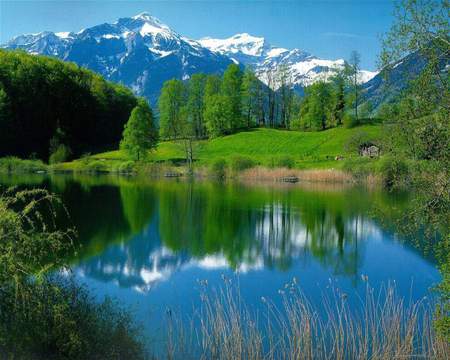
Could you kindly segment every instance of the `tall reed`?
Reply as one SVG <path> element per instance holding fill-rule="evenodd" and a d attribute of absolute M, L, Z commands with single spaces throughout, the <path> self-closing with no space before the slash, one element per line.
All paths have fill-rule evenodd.
<path fill-rule="evenodd" d="M 367 284 L 364 296 L 360 298 L 359 305 L 349 305 L 347 295 L 331 285 L 329 290 L 322 295 L 321 306 L 313 304 L 302 292 L 294 279 L 279 291 L 283 305 L 277 306 L 270 299 L 262 298 L 264 311 L 256 311 L 242 300 L 238 286 L 234 285 L 230 279 L 225 279 L 224 287 L 212 290 L 205 287 L 201 293 L 202 305 L 189 323 L 189 329 L 185 328 L 182 321 L 174 321 L 170 331 L 171 344 L 182 341 L 183 345 L 178 344 L 178 348 L 184 348 L 182 355 L 172 351 L 170 358 L 190 358 L 230 360 L 259 359 L 282 359 L 289 360 L 312 359 L 408 359 L 416 358 L 433 359 L 450 359 L 449 344 L 435 334 L 432 324 L 433 308 L 430 302 L 425 299 L 408 303 L 397 294 L 395 284 L 389 284 L 376 291 Z"/>

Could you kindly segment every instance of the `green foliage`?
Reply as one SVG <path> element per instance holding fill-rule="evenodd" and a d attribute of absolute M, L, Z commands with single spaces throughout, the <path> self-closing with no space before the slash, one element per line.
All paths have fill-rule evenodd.
<path fill-rule="evenodd" d="M 225 159 L 220 158 L 214 160 L 211 165 L 211 171 L 213 175 L 214 176 L 220 179 L 224 179 L 226 177 L 227 163 Z"/>
<path fill-rule="evenodd" d="M 172 139 L 176 139 L 180 137 L 183 129 L 187 120 L 186 107 L 185 109 L 187 97 L 186 86 L 181 80 L 173 79 L 164 83 L 158 103 L 160 115 L 160 134 L 162 138 Z"/>
<path fill-rule="evenodd" d="M 65 135 L 64 141 L 60 141 L 52 152 L 62 143 L 71 149 L 75 157 L 87 151 L 97 151 L 103 147 L 119 143 L 123 127 L 132 109 L 136 104 L 136 99 L 129 90 L 122 86 L 105 81 L 101 76 L 71 63 L 67 63 L 50 57 L 31 55 L 18 51 L 0 51 L 0 156 L 14 155 L 26 158 L 35 152 L 40 159 L 48 159 L 50 151 L 50 142 L 58 130 Z"/>
<path fill-rule="evenodd" d="M 64 278 L 57 279 L 48 277 L 47 273 L 66 265 L 65 260 L 75 250 L 73 239 L 75 234 L 72 228 L 60 228 L 59 214 L 64 213 L 64 208 L 58 198 L 43 190 L 16 191 L 12 189 L 3 193 L 0 198 L 0 353 L 7 358 L 28 359 L 95 359 L 114 358 L 121 359 L 130 358 L 143 359 L 145 355 L 138 328 L 133 324 L 129 312 L 125 311 L 109 300 L 100 303 L 83 288 Z"/>
<path fill-rule="evenodd" d="M 120 163 L 116 170 L 117 172 L 122 173 L 128 174 L 134 172 L 135 168 L 135 162 L 133 161 L 127 161 Z"/>
<path fill-rule="evenodd" d="M 49 164 L 54 164 L 61 163 L 67 161 L 71 153 L 70 149 L 66 146 L 62 144 L 58 146 L 54 152 L 52 152 L 49 158 Z"/>
<path fill-rule="evenodd" d="M 121 149 L 126 150 L 134 160 L 139 160 L 145 156 L 147 151 L 156 148 L 158 139 L 157 131 L 155 126 L 152 112 L 148 104 L 145 99 L 139 99 L 138 104 L 133 110 L 123 132 L 123 138 L 120 144 Z"/>
<path fill-rule="evenodd" d="M 354 114 L 349 113 L 345 113 L 343 119 L 343 123 L 346 128 L 353 128 L 359 125 L 360 125 L 360 123 L 358 119 L 354 116 Z"/>
<path fill-rule="evenodd" d="M 262 87 L 261 83 L 252 70 L 246 69 L 244 73 L 242 78 L 241 93 L 242 109 L 242 113 L 244 120 L 245 125 L 248 129 L 253 126 L 260 121 L 263 116 L 263 111 L 261 101 L 262 103 Z"/>
<path fill-rule="evenodd" d="M 365 147 L 375 144 L 377 141 L 374 137 L 370 135 L 366 132 L 361 130 L 356 130 L 348 139 L 344 146 L 345 149 L 348 153 L 359 154 L 360 151 L 362 147 L 367 146 Z"/>
<path fill-rule="evenodd" d="M 293 127 L 302 130 L 311 130 L 313 131 L 324 130 L 332 126 L 333 120 L 333 87 L 331 83 L 318 82 L 306 88 L 305 93 L 305 97 L 300 108 L 300 113 L 298 121 L 293 123 Z"/>
<path fill-rule="evenodd" d="M 291 169 L 295 167 L 295 160 L 292 156 L 286 155 L 285 156 L 281 156 L 273 157 L 270 162 L 270 167 L 277 168 L 286 168 Z"/>
<path fill-rule="evenodd" d="M 230 162 L 231 170 L 235 173 L 254 167 L 256 164 L 254 160 L 248 157 L 242 156 L 233 156 L 230 160 Z"/>
<path fill-rule="evenodd" d="M 385 156 L 381 161 L 380 168 L 383 178 L 384 186 L 390 189 L 407 185 L 409 181 L 410 171 L 407 161 L 399 157 Z"/>
<path fill-rule="evenodd" d="M 194 74 L 190 79 L 188 85 L 188 92 L 187 105 L 186 110 L 188 118 L 188 122 L 192 125 L 194 135 L 197 139 L 202 138 L 206 135 L 206 128 L 203 116 L 204 110 L 204 96 L 206 80 L 206 75 L 202 74 Z"/>
<path fill-rule="evenodd" d="M 210 137 L 215 137 L 220 136 L 225 134 L 227 130 L 229 121 L 232 116 L 232 111 L 230 103 L 225 96 L 219 94 L 215 94 L 208 97 L 205 103 L 205 108 L 204 117 L 206 125 L 207 131 Z"/>
<path fill-rule="evenodd" d="M 243 126 L 242 111 L 241 89 L 242 83 L 242 73 L 238 65 L 234 64 L 230 64 L 224 73 L 222 82 L 220 92 L 224 100 L 227 104 L 229 111 L 227 114 L 227 121 L 226 128 L 230 131 L 235 131 Z"/>
<path fill-rule="evenodd" d="M 0 173 L 30 173 L 40 171 L 47 171 L 47 166 L 40 160 L 36 160 L 20 159 L 16 157 L 6 157 L 4 158 L 0 158 Z"/>

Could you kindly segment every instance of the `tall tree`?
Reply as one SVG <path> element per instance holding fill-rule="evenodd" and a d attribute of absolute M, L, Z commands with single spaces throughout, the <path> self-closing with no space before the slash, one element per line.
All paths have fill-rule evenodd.
<path fill-rule="evenodd" d="M 358 115 L 359 97 L 359 92 L 360 90 L 358 82 L 358 76 L 360 69 L 360 63 L 361 59 L 360 54 L 356 51 L 352 51 L 348 62 L 349 66 L 348 71 L 349 69 L 349 76 L 351 80 L 350 82 L 351 84 L 353 96 L 352 102 L 353 102 L 355 121 L 357 124 L 359 121 Z"/>
<path fill-rule="evenodd" d="M 279 95 L 281 124 L 284 128 L 288 129 L 289 128 L 294 95 L 292 87 L 292 75 L 288 67 L 283 64 L 277 69 L 278 85 L 278 91 Z"/>
<path fill-rule="evenodd" d="M 333 103 L 332 84 L 320 81 L 310 86 L 305 89 L 305 97 L 301 105 L 299 119 L 295 126 L 305 130 L 324 130 L 331 125 Z"/>
<path fill-rule="evenodd" d="M 231 104 L 228 98 L 220 94 L 209 95 L 206 102 L 205 107 L 204 117 L 207 129 L 208 135 L 212 137 L 216 137 L 227 133 L 229 120 L 231 118 L 233 109 L 231 108 Z"/>
<path fill-rule="evenodd" d="M 158 140 L 158 133 L 155 125 L 152 111 L 145 99 L 140 98 L 136 107 L 132 111 L 129 119 L 125 126 L 123 133 L 123 138 L 120 144 L 120 148 L 128 152 L 134 159 L 139 160 L 145 155 L 147 151 L 156 148 Z"/>
<path fill-rule="evenodd" d="M 188 120 L 184 117 L 183 109 L 186 105 L 186 88 L 184 83 L 181 80 L 173 79 L 164 83 L 158 103 L 160 115 L 160 133 L 161 137 L 171 139 L 176 139 L 182 134 L 182 130 L 185 126 L 184 122 Z"/>
<path fill-rule="evenodd" d="M 242 73 L 238 65 L 234 64 L 230 64 L 224 73 L 222 82 L 221 87 L 221 94 L 229 104 L 229 118 L 227 122 L 227 126 L 230 131 L 235 131 L 242 127 L 242 112 L 241 108 L 242 106 L 241 95 Z"/>
<path fill-rule="evenodd" d="M 192 125 L 194 136 L 198 139 L 204 137 L 206 134 L 206 129 L 203 116 L 204 108 L 204 95 L 205 89 L 206 75 L 202 74 L 194 74 L 189 81 L 188 86 L 187 112 L 189 121 Z"/>
<path fill-rule="evenodd" d="M 339 126 L 343 124 L 343 120 L 345 112 L 345 75 L 342 71 L 338 71 L 336 75 L 332 78 L 332 82 L 334 86 L 333 97 L 334 97 L 333 116 L 333 120 L 336 126 Z"/>
<path fill-rule="evenodd" d="M 267 85 L 267 95 L 268 117 L 268 127 L 274 127 L 275 123 L 276 98 L 275 90 L 277 86 L 276 81 L 276 69 L 269 67 L 264 75 Z"/>
<path fill-rule="evenodd" d="M 244 73 L 242 80 L 242 86 L 241 90 L 242 96 L 242 110 L 245 121 L 247 128 L 249 128 L 254 125 L 260 116 L 259 109 L 258 97 L 260 92 L 260 82 L 252 69 L 247 68 Z"/>

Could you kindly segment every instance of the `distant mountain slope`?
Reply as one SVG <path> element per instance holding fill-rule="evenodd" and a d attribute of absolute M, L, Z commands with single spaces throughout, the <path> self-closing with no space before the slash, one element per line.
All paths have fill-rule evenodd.
<path fill-rule="evenodd" d="M 416 52 L 406 56 L 389 68 L 384 69 L 378 74 L 370 80 L 362 85 L 363 97 L 363 101 L 370 101 L 375 109 L 384 102 L 388 102 L 394 99 L 402 90 L 406 89 L 410 81 L 416 78 L 423 71 L 427 64 L 426 58 L 418 52 Z M 442 59 L 440 66 L 441 71 L 445 72 L 449 69 L 450 59 Z"/>
<path fill-rule="evenodd" d="M 67 61 L 71 61 L 99 73 L 109 80 L 122 83 L 130 88 L 138 95 L 147 97 L 152 103 L 156 101 L 163 83 L 172 78 L 187 79 L 193 74 L 198 72 L 211 73 L 222 73 L 232 61 L 226 56 L 213 52 L 194 41 L 180 35 L 158 20 L 146 13 L 129 18 L 122 18 L 111 24 L 106 23 L 82 30 L 77 33 L 69 32 L 44 32 L 36 34 L 18 36 L 2 46 L 9 49 L 22 49 L 33 54 L 51 55 Z"/>
<path fill-rule="evenodd" d="M 286 65 L 292 76 L 292 81 L 295 86 L 303 88 L 319 80 L 326 80 L 336 73 L 336 69 L 342 69 L 345 63 L 344 59 L 332 60 L 327 60 L 319 58 L 299 49 L 294 49 L 290 50 L 270 45 L 263 37 L 256 37 L 246 33 L 243 33 L 224 39 L 205 38 L 198 40 L 200 44 L 218 53 L 223 54 L 228 56 L 236 62 L 249 66 L 255 69 L 261 80 L 267 83 L 266 73 L 271 69 L 275 69 L 281 65 Z M 369 80 L 378 73 L 362 70 L 360 73 L 360 82 L 363 83 Z"/>

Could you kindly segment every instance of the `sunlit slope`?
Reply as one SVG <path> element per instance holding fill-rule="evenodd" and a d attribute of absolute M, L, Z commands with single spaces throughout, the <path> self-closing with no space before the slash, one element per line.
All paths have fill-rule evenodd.
<path fill-rule="evenodd" d="M 220 158 L 228 159 L 238 155 L 252 158 L 257 164 L 266 165 L 271 163 L 274 158 L 286 156 L 293 157 L 297 168 L 316 168 L 339 167 L 341 162 L 333 160 L 337 155 L 350 156 L 346 149 L 346 145 L 352 137 L 362 132 L 375 139 L 381 135 L 381 125 L 366 125 L 350 129 L 342 128 L 335 128 L 320 132 L 304 132 L 269 129 L 257 129 L 208 140 L 200 141 L 194 144 L 194 156 L 198 165 L 208 165 Z M 160 162 L 180 162 L 185 158 L 182 141 L 168 141 L 159 143 L 157 150 L 150 153 L 148 159 Z M 128 155 L 122 151 L 111 151 L 90 156 L 89 161 L 96 160 L 105 162 L 112 165 L 117 162 L 129 160 Z M 83 160 L 76 160 L 72 165 Z"/>

